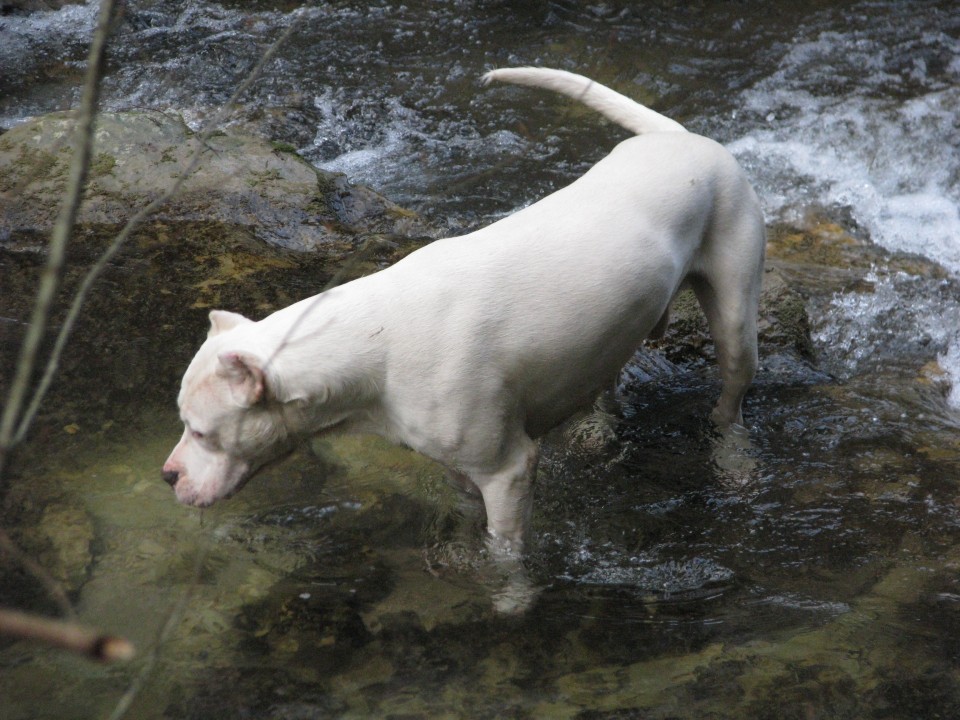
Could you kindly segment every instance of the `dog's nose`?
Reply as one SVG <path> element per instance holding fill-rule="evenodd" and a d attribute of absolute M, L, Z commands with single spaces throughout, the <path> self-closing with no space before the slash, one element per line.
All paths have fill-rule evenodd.
<path fill-rule="evenodd" d="M 172 487 L 175 486 L 179 478 L 179 473 L 176 471 L 170 471 L 164 470 L 162 473 L 162 477 L 164 481 Z"/>

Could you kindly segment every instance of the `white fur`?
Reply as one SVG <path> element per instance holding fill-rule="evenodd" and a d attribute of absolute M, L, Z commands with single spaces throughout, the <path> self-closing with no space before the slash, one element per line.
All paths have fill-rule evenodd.
<path fill-rule="evenodd" d="M 665 321 L 671 299 L 684 282 L 693 286 L 708 317 L 724 382 L 714 416 L 720 425 L 741 423 L 741 402 L 756 368 L 756 317 L 765 243 L 764 226 L 757 198 L 733 157 L 719 145 L 586 78 L 561 71 L 529 68 L 492 71 L 484 78 L 544 87 L 575 97 L 642 135 L 625 140 L 575 183 L 478 232 L 434 242 L 387 269 L 297 303 L 255 323 L 230 313 L 211 312 L 211 333 L 186 371 L 179 400 L 186 431 L 163 468 L 180 501 L 203 507 L 236 490 L 259 466 L 288 452 L 299 439 L 324 431 L 375 432 L 427 455 L 474 484 L 483 496 L 490 533 L 519 549 L 528 524 L 539 437 L 591 403 L 612 384 L 641 341 Z"/>
<path fill-rule="evenodd" d="M 498 81 L 552 90 L 583 103 L 628 130 L 638 135 L 652 132 L 687 131 L 682 125 L 590 79 L 570 72 L 552 69 L 526 67 L 522 68 L 505 68 L 488 71 L 481 80 L 486 85 L 493 81 Z"/>

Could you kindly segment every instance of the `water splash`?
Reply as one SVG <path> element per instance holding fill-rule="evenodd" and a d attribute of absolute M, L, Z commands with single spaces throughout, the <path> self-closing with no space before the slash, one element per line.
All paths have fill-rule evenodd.
<path fill-rule="evenodd" d="M 934 352 L 954 359 L 960 339 L 960 300 L 955 295 L 955 284 L 948 280 L 934 281 L 901 272 L 890 274 L 871 272 L 864 279 L 870 284 L 872 292 L 839 293 L 832 298 L 814 330 L 813 337 L 818 346 L 826 349 L 824 355 L 833 372 L 847 376 L 882 365 L 887 365 Z M 960 364 L 947 360 L 945 369 L 955 368 L 960 370 Z"/>
<path fill-rule="evenodd" d="M 955 32 L 960 20 L 940 13 L 914 13 L 904 8 L 853 6 L 844 24 L 852 30 L 836 31 L 837 19 L 831 16 L 800 30 L 799 40 L 787 47 L 775 71 L 743 93 L 741 111 L 755 120 L 757 128 L 729 145 L 755 179 L 769 217 L 799 223 L 812 206 L 847 214 L 872 241 L 888 250 L 922 255 L 960 274 L 960 155 L 953 150 L 960 145 L 960 44 Z M 834 298 L 816 337 L 845 371 L 852 372 L 866 362 L 895 359 L 906 345 L 915 350 L 918 343 L 930 344 L 953 383 L 950 404 L 960 409 L 960 315 L 955 298 L 927 281 L 924 294 L 903 277 L 869 280 L 876 283 L 872 294 L 846 294 Z"/>
<path fill-rule="evenodd" d="M 891 28 L 867 40 L 858 33 L 827 32 L 791 48 L 782 59 L 778 70 L 743 94 L 743 110 L 762 118 L 761 127 L 729 145 L 755 175 L 769 215 L 793 219 L 813 203 L 846 209 L 876 243 L 891 250 L 922 254 L 955 272 L 960 271 L 960 155 L 946 149 L 960 147 L 960 126 L 957 109 L 960 105 L 960 41 L 937 32 L 921 33 L 922 41 L 909 42 Z M 950 60 L 938 65 L 938 72 L 919 60 L 903 66 L 906 52 L 949 53 Z M 862 79 L 858 86 L 837 88 L 851 83 L 852 76 Z M 862 66 L 863 72 L 852 73 L 850 65 Z"/>

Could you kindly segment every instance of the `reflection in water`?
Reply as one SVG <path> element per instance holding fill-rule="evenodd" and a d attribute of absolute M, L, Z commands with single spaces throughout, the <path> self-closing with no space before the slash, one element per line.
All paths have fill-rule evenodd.
<path fill-rule="evenodd" d="M 760 469 L 750 437 L 750 432 L 746 427 L 735 425 L 716 433 L 711 454 L 711 459 L 717 470 L 716 480 L 720 485 L 745 491 L 757 480 Z"/>

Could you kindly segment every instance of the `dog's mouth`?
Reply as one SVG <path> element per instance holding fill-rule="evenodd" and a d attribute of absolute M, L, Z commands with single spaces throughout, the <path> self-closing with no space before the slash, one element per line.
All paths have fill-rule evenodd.
<path fill-rule="evenodd" d="M 207 508 L 222 500 L 228 500 L 232 498 L 244 488 L 263 468 L 272 463 L 272 461 L 262 465 L 251 471 L 244 473 L 236 483 L 222 494 L 212 497 L 202 496 L 198 495 L 181 499 L 180 502 L 200 509 Z M 175 493 L 178 488 L 174 486 Z"/>
<path fill-rule="evenodd" d="M 288 437 L 268 448 L 264 448 L 260 455 L 248 458 L 229 456 L 222 462 L 219 472 L 195 475 L 187 471 L 165 471 L 163 479 L 172 487 L 180 503 L 199 508 L 206 508 L 221 500 L 230 499 L 243 489 L 247 484 L 262 472 L 279 464 L 295 452 L 300 443 Z"/>

